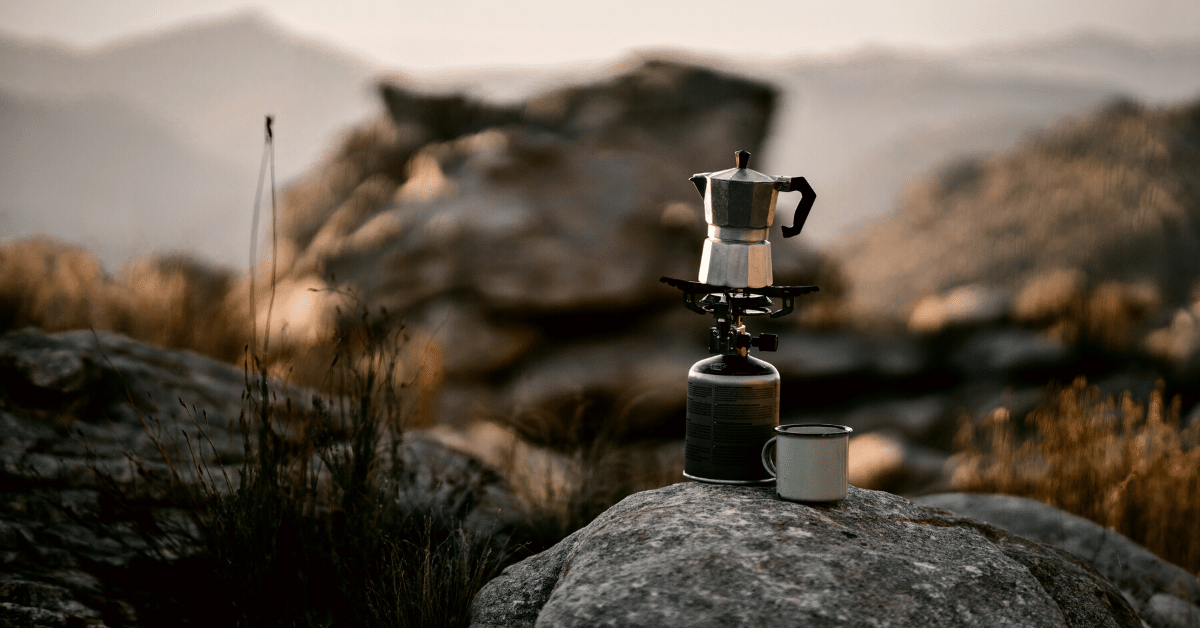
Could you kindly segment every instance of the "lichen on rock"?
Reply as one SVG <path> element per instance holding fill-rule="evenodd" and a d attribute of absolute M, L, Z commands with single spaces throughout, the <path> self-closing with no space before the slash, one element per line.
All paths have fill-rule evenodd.
<path fill-rule="evenodd" d="M 1119 591 L 1083 561 L 1056 549 L 947 512 L 923 508 L 896 495 L 851 487 L 846 501 L 808 506 L 779 500 L 772 489 L 683 483 L 630 496 L 552 549 L 513 566 L 481 591 L 473 608 L 473 626 L 675 626 L 795 626 L 1141 626 L 1141 622 Z"/>

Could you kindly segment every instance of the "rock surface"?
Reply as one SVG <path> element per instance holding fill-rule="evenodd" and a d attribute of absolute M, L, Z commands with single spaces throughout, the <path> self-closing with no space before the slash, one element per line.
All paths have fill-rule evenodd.
<path fill-rule="evenodd" d="M 165 463 L 150 433 L 158 433 L 175 460 L 186 460 L 188 440 L 200 442 L 200 425 L 206 425 L 202 457 L 216 475 L 222 466 L 235 487 L 244 447 L 239 432 L 227 428 L 240 414 L 247 378 L 241 369 L 190 352 L 162 349 L 109 332 L 82 331 L 50 334 L 28 329 L 0 335 L 0 626 L 89 626 L 137 624 L 138 607 L 127 600 L 156 577 L 148 562 L 162 557 L 144 536 L 146 514 L 159 523 L 173 520 L 169 504 L 149 503 L 146 508 L 114 508 L 111 482 L 124 483 L 142 479 L 140 470 L 164 470 Z M 511 490 L 495 473 L 429 435 L 417 431 L 405 433 L 403 473 L 394 479 L 399 503 L 412 513 L 459 523 L 475 534 L 502 536 L 523 512 Z M 167 543 L 177 557 L 192 552 L 186 534 Z M 293 403 L 304 404 L 311 392 L 293 389 Z"/>
<path fill-rule="evenodd" d="M 1119 587 L 1149 625 L 1155 628 L 1200 628 L 1200 580 L 1182 569 L 1163 560 L 1124 536 L 1088 520 L 1031 499 L 1004 495 L 953 493 L 921 496 L 912 500 L 920 505 L 938 508 L 988 523 L 1011 533 L 1054 546 L 1087 561 L 1109 580 Z"/>
<path fill-rule="evenodd" d="M 29 328 L 0 335 L 0 406 L 5 420 L 4 462 L 9 473 L 16 461 L 47 472 L 55 466 L 50 459 L 85 455 L 84 444 L 101 458 L 122 459 L 124 451 L 150 460 L 160 457 L 142 422 L 157 430 L 155 420 L 172 425 L 162 436 L 173 445 L 182 428 L 192 440 L 199 437 L 201 424 L 207 423 L 215 452 L 227 464 L 241 461 L 242 443 L 227 429 L 240 413 L 247 377 L 242 369 L 187 351 L 168 350 L 133 340 L 118 333 L 83 330 L 50 334 Z M 82 440 L 54 439 L 54 433 L 67 427 Z M 216 462 L 212 448 L 204 449 L 209 462 Z"/>
<path fill-rule="evenodd" d="M 831 505 L 803 505 L 777 500 L 773 488 L 746 488 L 685 483 L 632 495 L 553 548 L 509 568 L 480 592 L 473 610 L 473 626 L 726 626 L 733 625 L 788 626 L 1117 626 L 1138 627 L 1142 624 L 1119 590 L 1079 559 L 1052 547 L 1018 537 L 988 525 L 919 506 L 892 494 L 851 488 L 847 500 Z"/>

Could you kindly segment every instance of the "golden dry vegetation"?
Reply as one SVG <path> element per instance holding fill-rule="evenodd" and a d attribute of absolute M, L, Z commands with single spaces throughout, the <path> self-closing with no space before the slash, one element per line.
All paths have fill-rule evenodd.
<path fill-rule="evenodd" d="M 1107 526 L 1138 542 L 1161 557 L 1192 572 L 1200 573 L 1200 536 L 1197 532 L 1200 508 L 1200 422 L 1181 425 L 1179 398 L 1167 402 L 1160 387 L 1152 393 L 1147 404 L 1140 403 L 1127 391 L 1119 399 L 1102 395 L 1098 388 L 1081 379 L 1051 391 L 1048 401 L 1027 416 L 1023 425 L 1018 425 L 1006 408 L 997 409 L 978 423 L 965 419 L 957 439 L 956 466 L 952 482 L 957 491 L 1003 493 L 1033 498 Z M 1023 431 L 1032 432 L 1027 439 L 1020 436 Z"/>
<path fill-rule="evenodd" d="M 245 293 L 234 289 L 242 283 L 231 271 L 215 268 L 184 256 L 144 257 L 130 264 L 114 277 L 107 274 L 97 257 L 82 248 L 38 236 L 11 241 L 0 248 L 0 332 L 34 325 L 48 332 L 91 328 L 112 330 L 159 346 L 187 349 L 230 363 L 240 362 L 250 336 Z"/>

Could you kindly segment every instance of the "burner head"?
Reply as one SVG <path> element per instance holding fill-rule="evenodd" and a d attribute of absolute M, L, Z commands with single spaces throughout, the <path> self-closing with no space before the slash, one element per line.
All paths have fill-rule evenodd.
<path fill-rule="evenodd" d="M 770 314 L 770 318 L 778 318 L 794 311 L 794 302 L 796 297 L 818 291 L 818 286 L 767 286 L 759 288 L 750 288 L 713 285 L 661 276 L 660 281 L 683 292 L 685 305 L 690 310 L 700 314 L 712 314 L 722 319 L 736 311 L 736 316 Z M 770 297 L 781 298 L 783 307 L 773 312 L 766 309 L 771 303 Z"/>

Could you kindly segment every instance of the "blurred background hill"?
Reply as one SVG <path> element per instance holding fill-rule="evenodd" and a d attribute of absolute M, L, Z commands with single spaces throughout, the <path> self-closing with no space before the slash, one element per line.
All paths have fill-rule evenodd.
<path fill-rule="evenodd" d="M 973 160 L 962 160 L 932 175 L 911 182 L 899 210 L 845 245 L 846 272 L 855 289 L 855 307 L 862 312 L 883 312 L 902 317 L 920 296 L 978 281 L 1015 291 L 1039 275 L 1059 268 L 1079 273 L 1093 281 L 1112 280 L 1151 285 L 1169 305 L 1182 306 L 1190 301 L 1200 265 L 1200 100 L 1171 107 L 1149 107 L 1122 99 L 1082 116 L 1061 120 L 1013 148 Z"/>
<path fill-rule="evenodd" d="M 253 195 L 261 149 L 262 115 L 272 111 L 287 130 L 279 135 L 279 178 L 289 180 L 308 168 L 348 126 L 379 109 L 369 79 L 379 71 L 373 64 L 285 31 L 255 12 L 226 19 L 180 27 L 85 51 L 10 37 L 0 38 L 0 97 L 5 108 L 0 125 L 0 141 L 6 148 L 3 155 L 0 232 L 11 236 L 40 232 L 88 246 L 113 270 L 142 252 L 183 250 L 214 262 L 244 269 L 249 245 L 249 200 Z"/>
<path fill-rule="evenodd" d="M 319 158 L 334 135 L 375 108 L 369 80 L 381 70 L 376 64 L 340 51 L 331 46 L 287 32 L 260 12 L 244 12 L 225 18 L 178 26 L 164 31 L 142 34 L 94 49 L 80 50 L 7 36 L 0 45 L 0 89 L 23 97 L 47 100 L 107 96 L 125 102 L 127 106 L 163 122 L 180 136 L 199 148 L 239 165 L 257 166 L 261 119 L 245 112 L 269 109 L 296 128 L 280 139 L 280 151 L 292 157 L 281 170 L 283 177 L 291 177 Z"/>

